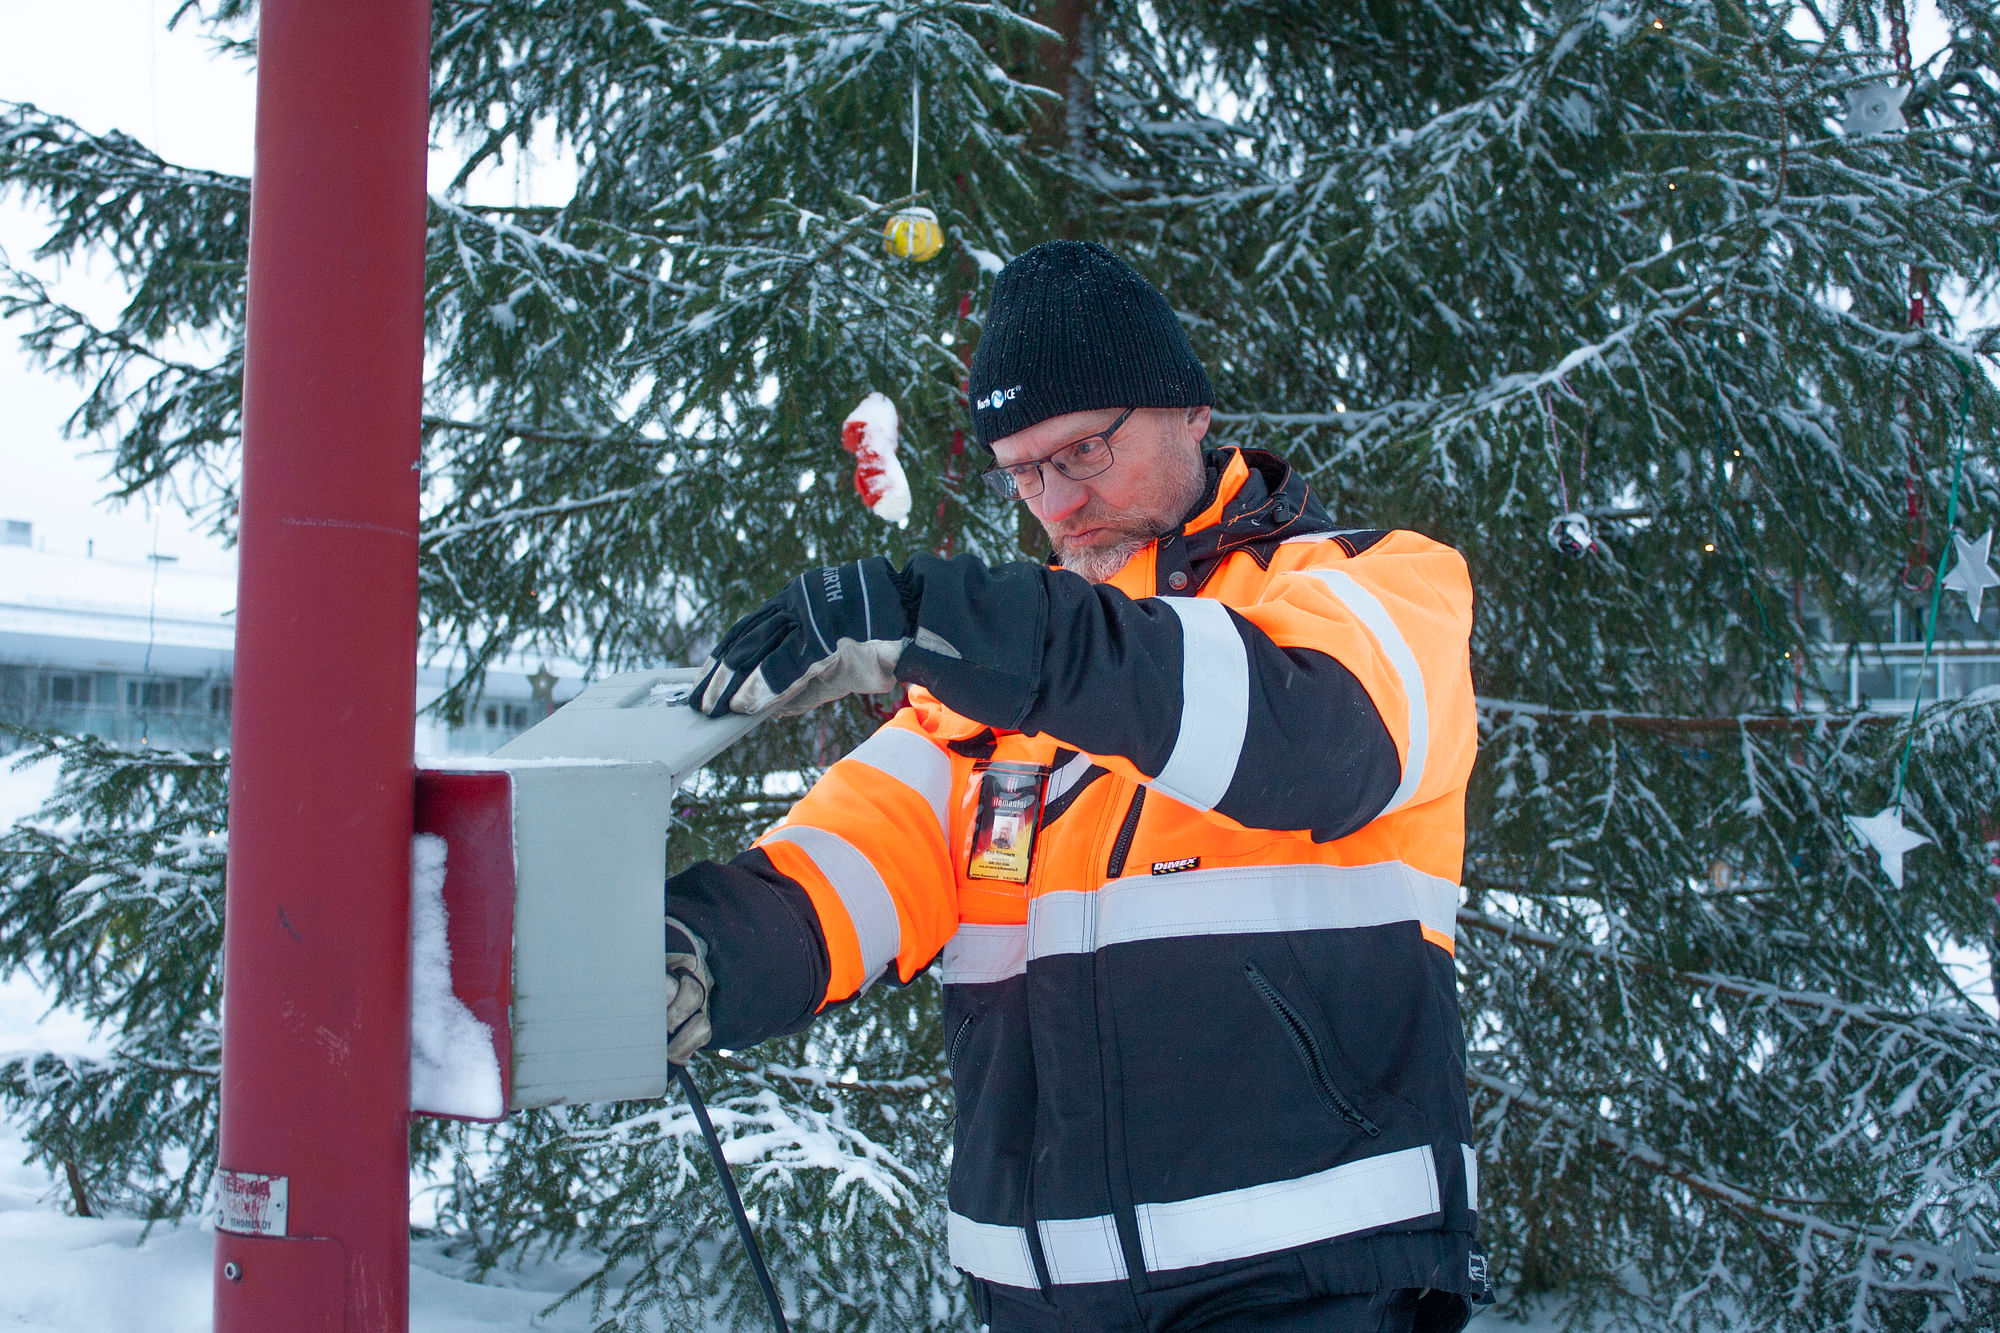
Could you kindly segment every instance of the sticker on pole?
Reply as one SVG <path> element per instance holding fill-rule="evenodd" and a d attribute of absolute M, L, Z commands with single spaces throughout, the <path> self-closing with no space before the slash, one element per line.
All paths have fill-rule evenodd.
<path fill-rule="evenodd" d="M 286 1233 L 288 1201 L 288 1177 L 226 1170 L 219 1171 L 220 1214 L 216 1224 L 218 1229 L 241 1234 L 284 1237 Z"/>

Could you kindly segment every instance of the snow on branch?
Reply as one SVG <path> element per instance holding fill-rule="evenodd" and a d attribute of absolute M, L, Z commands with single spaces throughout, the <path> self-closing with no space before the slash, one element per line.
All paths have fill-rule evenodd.
<path fill-rule="evenodd" d="M 426 550 L 433 550 L 460 536 L 489 529 L 510 527 L 544 518 L 561 517 L 623 503 L 660 491 L 671 485 L 673 478 L 664 477 L 645 486 L 626 487 L 576 499 L 496 511 L 479 517 L 437 527 L 424 534 L 423 543 Z"/>
<path fill-rule="evenodd" d="M 1620 728 L 1665 735 L 1737 731 L 1785 733 L 1822 730 L 1832 726 L 1882 726 L 1909 721 L 1904 715 L 1874 712 L 1790 714 L 1743 714 L 1705 717 L 1599 709 L 1560 709 L 1544 705 L 1483 697 L 1477 702 L 1482 718 L 1531 718 L 1598 728 Z"/>
<path fill-rule="evenodd" d="M 1536 930 L 1521 923 L 1470 908 L 1460 908 L 1456 917 L 1460 925 L 1534 948 L 1591 958 L 1608 967 L 1672 979 L 1701 991 L 1725 995 L 1763 1005 L 1779 1005 L 1813 1011 L 1822 1021 L 1837 1018 L 1846 1023 L 1895 1032 L 1925 1046 L 1975 1063 L 1991 1057 L 2000 1038 L 2000 1023 L 1979 1009 L 1963 1008 L 1911 1014 L 1876 1005 L 1849 1001 L 1827 992 L 1788 988 L 1750 978 L 1712 972 L 1678 969 L 1618 948 Z"/>
<path fill-rule="evenodd" d="M 709 1111 L 731 1165 L 752 1167 L 752 1181 L 784 1177 L 800 1169 L 826 1174 L 833 1195 L 861 1187 L 896 1209 L 911 1209 L 919 1203 L 912 1190 L 923 1176 L 837 1114 L 780 1097 L 774 1090 L 762 1089 L 710 1100 Z M 648 1136 L 693 1142 L 700 1138 L 699 1124 L 685 1103 L 673 1102 L 600 1128 L 576 1129 L 573 1135 L 582 1142 L 631 1142 Z"/>
<path fill-rule="evenodd" d="M 714 1053 L 713 1058 L 728 1068 L 827 1091 L 899 1095 L 917 1095 L 941 1091 L 953 1085 L 949 1072 L 933 1075 L 914 1075 L 896 1079 L 841 1078 L 822 1070 L 765 1063 L 755 1063 L 722 1053 Z"/>
<path fill-rule="evenodd" d="M 1898 1237 L 1889 1227 L 1855 1226 L 1759 1197 L 1710 1174 L 1680 1165 L 1629 1131 L 1601 1117 L 1586 1116 L 1514 1082 L 1472 1069 L 1467 1073 L 1468 1082 L 1500 1098 L 1502 1106 L 1517 1105 L 1545 1119 L 1571 1127 L 1626 1160 L 1746 1216 L 1798 1229 L 1808 1238 L 1817 1235 L 1858 1245 L 1870 1256 L 1908 1264 L 1915 1272 L 1896 1283 L 1900 1290 L 1952 1291 L 1955 1277 L 2000 1284 L 2000 1252 L 1955 1253 L 1951 1248 Z"/>

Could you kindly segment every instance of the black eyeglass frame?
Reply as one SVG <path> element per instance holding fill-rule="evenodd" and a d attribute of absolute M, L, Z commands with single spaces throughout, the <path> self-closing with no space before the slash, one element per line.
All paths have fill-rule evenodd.
<path fill-rule="evenodd" d="M 1105 429 L 1073 440 L 1044 457 L 1002 467 L 996 463 L 981 471 L 980 478 L 1003 499 L 1026 501 L 1042 493 L 1045 483 L 1041 470 L 1044 465 L 1052 466 L 1069 480 L 1085 480 L 1107 471 L 1116 461 L 1111 448 L 1112 437 L 1137 410 L 1136 406 L 1127 408 Z M 1103 464 L 1080 471 L 1074 470 L 1061 461 L 1064 455 L 1094 441 L 1102 442 L 1105 451 Z M 1033 467 L 1033 490 L 1023 490 L 1013 469 Z"/>

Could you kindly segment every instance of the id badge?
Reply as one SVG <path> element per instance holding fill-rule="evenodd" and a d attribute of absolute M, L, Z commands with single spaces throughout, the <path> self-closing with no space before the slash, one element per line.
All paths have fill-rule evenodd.
<path fill-rule="evenodd" d="M 1002 761 L 974 770 L 973 781 L 976 805 L 973 815 L 966 873 L 968 878 L 997 880 L 1025 885 L 1031 874 L 1035 840 L 1041 818 L 1048 768 L 1039 765 Z"/>

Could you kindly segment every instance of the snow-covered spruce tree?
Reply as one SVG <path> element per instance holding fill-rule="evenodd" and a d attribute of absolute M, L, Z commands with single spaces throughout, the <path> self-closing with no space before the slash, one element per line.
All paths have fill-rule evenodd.
<path fill-rule="evenodd" d="M 1964 440 L 1958 521 L 1977 530 L 2000 513 L 1992 331 L 1964 315 L 1994 291 L 2000 30 L 1989 7 L 1945 0 L 1946 48 L 1905 73 L 1900 9 L 1751 0 L 1653 5 L 1055 3 L 628 3 L 606 8 L 440 0 L 436 25 L 437 132 L 468 147 L 468 169 L 433 204 L 426 628 L 477 667 L 512 646 L 580 649 L 604 665 L 679 660 L 793 569 L 888 547 L 1014 553 L 1016 522 L 965 484 L 978 461 L 952 453 L 958 380 L 986 265 L 1052 233 L 1102 238 L 1132 257 L 1183 311 L 1221 392 L 1220 438 L 1286 452 L 1349 524 L 1419 526 L 1465 549 L 1481 594 L 1475 665 L 1487 707 L 1460 932 L 1489 1245 L 1513 1296 L 1553 1291 L 1625 1328 L 1981 1328 L 2000 1320 L 2000 1031 L 1939 969 L 1941 945 L 1999 948 L 1987 874 L 1995 705 L 1977 699 L 1924 710 L 1918 728 L 1848 712 L 1819 641 L 1872 638 L 1872 616 L 1900 597 L 1921 620 Z M 701 1063 L 791 1299 L 807 1327 L 963 1326 L 936 1228 L 948 1099 L 928 983 L 880 989 L 800 1038 Z M 43 259 L 107 252 L 135 293 L 117 326 L 98 329 L 18 274 L 13 303 L 40 349 L 91 387 L 82 424 L 115 433 L 124 485 L 171 477 L 228 528 L 245 183 L 163 164 L 137 144 L 15 105 L 0 124 L 0 176 L 56 220 Z M 608 1256 L 587 1297 L 612 1329 L 717 1303 L 754 1326 L 755 1299 L 677 1105 L 583 1108 L 441 1137 L 459 1156 L 441 1216 L 487 1260 L 572 1242 Z M 729 853 L 871 720 L 851 706 L 763 731 L 691 798 L 675 857 Z M 898 401 L 917 500 L 909 530 L 889 531 L 854 502 L 835 443 L 840 416 L 869 388 Z M 885 260 L 874 237 L 908 187 L 911 79 L 923 102 L 921 190 L 953 238 L 930 266 Z M 472 186 L 475 168 L 553 142 L 578 173 L 568 198 L 495 205 Z M 1904 820 L 1931 838 L 1895 888 L 1842 822 L 1890 803 L 1909 738 Z M 1908 89 L 1906 130 L 1844 135 L 1850 93 L 1877 81 Z M 1565 557 L 1544 536 L 1566 509 L 1595 523 L 1594 549 Z"/>
<path fill-rule="evenodd" d="M 1467 549 L 1482 598 L 1475 658 L 1488 721 L 1461 932 L 1492 1243 L 1516 1290 L 1559 1289 L 1620 1326 L 1861 1327 L 1989 1326 L 1995 1318 L 2000 1035 L 1937 968 L 1940 940 L 1995 950 L 1988 860 L 1991 702 L 1930 716 L 1910 765 L 1904 817 L 1934 839 L 1894 890 L 1842 823 L 1888 803 L 1904 731 L 1841 716 L 1846 690 L 1823 691 L 1813 617 L 1840 639 L 1872 638 L 1868 613 L 1886 609 L 1938 556 L 1959 433 L 1972 445 L 1958 509 L 1975 532 L 1995 519 L 1991 329 L 1961 326 L 1933 300 L 1913 322 L 1912 293 L 1993 291 L 1996 30 L 1990 8 L 1945 6 L 1955 42 L 1914 77 L 1907 132 L 1849 138 L 1838 130 L 1848 91 L 1897 75 L 1891 13 L 1729 5 L 1558 7 L 1525 30 L 1496 7 L 1326 17 L 1318 32 L 1246 34 L 1235 87 L 1294 130 L 1301 170 L 1244 196 L 1233 216 L 1265 241 L 1253 276 L 1271 318 L 1236 399 L 1268 409 L 1243 428 L 1283 434 L 1352 521 L 1427 526 Z M 1598 549 L 1569 560 L 1541 539 L 1555 510 L 1593 514 Z M 1287 97 L 1265 71 L 1284 58 L 1325 72 L 1317 96 Z"/>
<path fill-rule="evenodd" d="M 0 1055 L 0 1108 L 30 1113 L 30 1155 L 67 1184 L 69 1206 L 82 1215 L 115 1208 L 155 1219 L 178 1217 L 199 1205 L 214 1165 L 220 1032 L 218 1022 L 227 760 L 221 756 L 121 749 L 86 737 L 15 737 L 29 741 L 8 763 L 59 763 L 58 785 L 44 808 L 0 836 L 0 972 L 23 968 L 45 984 L 50 997 L 100 1025 L 112 1048 L 107 1056 L 28 1052 Z"/>

